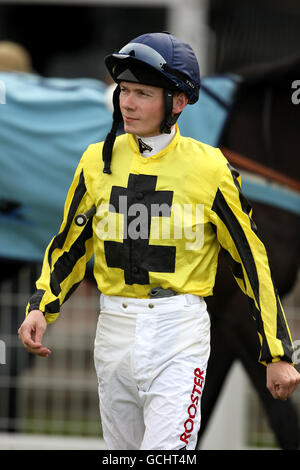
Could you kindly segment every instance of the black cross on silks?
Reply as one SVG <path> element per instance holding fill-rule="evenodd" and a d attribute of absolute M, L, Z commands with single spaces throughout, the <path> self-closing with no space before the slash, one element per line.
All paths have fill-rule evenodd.
<path fill-rule="evenodd" d="M 111 241 L 104 241 L 105 256 L 108 267 L 124 269 L 124 275 L 125 283 L 130 285 L 135 284 L 149 284 L 149 271 L 154 272 L 175 272 L 175 262 L 176 246 L 171 246 L 149 245 L 149 239 L 151 220 L 151 208 L 154 204 L 159 205 L 163 204 L 169 206 L 168 215 L 170 218 L 173 195 L 173 191 L 155 191 L 157 176 L 147 175 L 139 175 L 129 174 L 128 187 L 113 186 L 111 192 L 110 203 L 114 208 L 116 212 L 124 214 L 124 235 L 123 243 Z M 145 227 L 138 227 L 142 236 L 133 238 L 129 229 L 130 225 L 138 217 L 135 215 L 130 215 L 130 209 L 135 204 L 142 204 L 147 216 Z M 120 205 L 120 196 L 126 196 L 126 207 Z"/>

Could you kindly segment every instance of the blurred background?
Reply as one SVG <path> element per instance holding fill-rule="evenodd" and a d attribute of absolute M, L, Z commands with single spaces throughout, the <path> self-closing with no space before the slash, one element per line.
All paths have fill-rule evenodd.
<path fill-rule="evenodd" d="M 29 356 L 18 341 L 17 330 L 24 317 L 24 310 L 40 271 L 45 240 L 52 237 L 59 225 L 57 215 L 62 209 L 67 188 L 82 152 L 89 142 L 103 139 L 110 125 L 110 109 L 106 101 L 110 81 L 106 74 L 103 61 L 106 54 L 121 47 L 134 37 L 145 32 L 166 30 L 189 42 L 193 47 L 199 60 L 202 78 L 206 78 L 231 74 L 238 77 L 251 68 L 257 70 L 296 60 L 299 72 L 300 40 L 300 6 L 298 0 L 196 0 L 74 1 L 4 1 L 0 1 L 0 79 L 2 94 L 0 98 L 0 167 L 0 239 L 1 243 L 0 308 L 0 339 L 2 343 L 0 363 L 0 448 L 105 448 L 101 438 L 101 425 L 98 409 L 97 383 L 93 362 L 93 342 L 98 313 L 98 294 L 89 270 L 86 278 L 64 306 L 59 320 L 47 329 L 46 343 L 55 352 L 47 359 Z M 245 370 L 237 359 L 228 374 L 200 442 L 201 449 L 279 448 L 278 440 L 263 406 Z M 55 221 L 50 225 L 44 224 L 43 239 L 39 231 L 32 235 L 26 225 L 21 225 L 29 241 L 23 248 L 22 233 L 15 223 L 26 217 L 26 207 L 21 207 L 20 198 L 26 199 L 33 186 L 38 185 L 47 152 L 60 176 L 45 170 L 52 182 L 46 196 L 55 202 L 44 216 L 42 201 L 37 217 Z M 296 273 L 282 300 L 294 339 L 300 338 L 300 296 L 299 277 Z M 64 122 L 70 100 L 74 104 L 70 126 L 65 132 L 69 143 L 62 143 L 63 137 L 54 123 Z M 34 123 L 34 112 L 39 109 L 39 99 L 44 103 L 39 115 L 45 117 L 44 128 L 39 117 Z M 84 137 L 75 133 L 84 120 L 80 110 L 87 117 Z M 300 393 L 296 392 L 293 399 L 296 416 L 300 409 Z M 49 147 L 56 156 L 60 151 L 69 157 L 66 161 L 52 159 Z M 18 44 L 19 50 L 1 48 L 1 42 Z M 299 164 L 291 176 L 299 182 Z M 15 52 L 22 55 L 22 60 L 13 62 Z M 294 203 L 300 208 L 296 187 Z M 11 176 L 20 172 L 18 183 Z M 8 192 L 15 183 L 14 196 Z M 291 239 L 300 237 L 295 230 Z M 95 108 L 95 102 L 101 103 L 101 109 Z M 94 116 L 88 128 L 88 116 Z M 31 77 L 24 82 L 23 74 Z M 294 217 L 299 221 L 299 209 Z M 14 242 L 15 252 L 9 244 Z M 39 199 L 35 192 L 32 199 Z M 300 80 L 299 73 L 293 79 Z"/>

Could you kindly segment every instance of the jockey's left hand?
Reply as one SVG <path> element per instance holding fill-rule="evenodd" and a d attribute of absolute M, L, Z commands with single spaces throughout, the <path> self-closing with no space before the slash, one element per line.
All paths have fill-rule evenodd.
<path fill-rule="evenodd" d="M 297 371 L 293 365 L 285 361 L 280 361 L 276 362 L 267 364 L 267 387 L 271 394 L 276 399 L 286 400 L 294 391 L 297 387 L 300 381 L 300 375 Z"/>

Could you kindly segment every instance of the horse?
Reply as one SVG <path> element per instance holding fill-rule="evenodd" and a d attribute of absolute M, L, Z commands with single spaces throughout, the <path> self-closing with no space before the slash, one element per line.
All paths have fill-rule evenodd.
<path fill-rule="evenodd" d="M 300 249 L 299 233 L 300 225 L 300 182 L 298 156 L 298 140 L 300 120 L 300 107 L 295 99 L 295 80 L 300 74 L 300 57 L 293 57 L 280 62 L 261 65 L 242 70 L 238 74 L 241 80 L 217 144 L 229 161 L 241 173 L 243 189 L 243 174 L 250 185 L 245 190 L 247 198 L 253 209 L 253 219 L 258 228 L 258 234 L 264 243 L 269 257 L 272 274 L 280 298 L 284 298 L 294 287 L 299 269 Z M 266 388 L 266 367 L 258 362 L 259 342 L 254 322 L 249 314 L 249 305 L 245 296 L 228 273 L 229 269 L 223 252 L 221 250 L 214 292 L 214 297 L 206 299 L 211 319 L 211 355 L 208 365 L 205 388 L 202 399 L 202 415 L 201 426 L 198 436 L 198 447 L 201 442 L 227 376 L 235 361 L 240 361 L 256 391 L 262 404 L 279 447 L 285 450 L 299 449 L 299 421 L 296 407 L 291 398 L 286 401 L 274 400 Z"/>

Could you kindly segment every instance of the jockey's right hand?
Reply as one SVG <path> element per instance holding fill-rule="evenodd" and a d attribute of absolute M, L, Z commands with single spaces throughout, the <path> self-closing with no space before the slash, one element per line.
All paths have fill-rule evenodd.
<path fill-rule="evenodd" d="M 28 314 L 18 330 L 18 335 L 20 340 L 28 352 L 44 357 L 48 357 L 51 352 L 51 350 L 46 347 L 42 346 L 42 339 L 46 329 L 47 325 L 44 315 L 40 310 L 31 310 Z"/>

